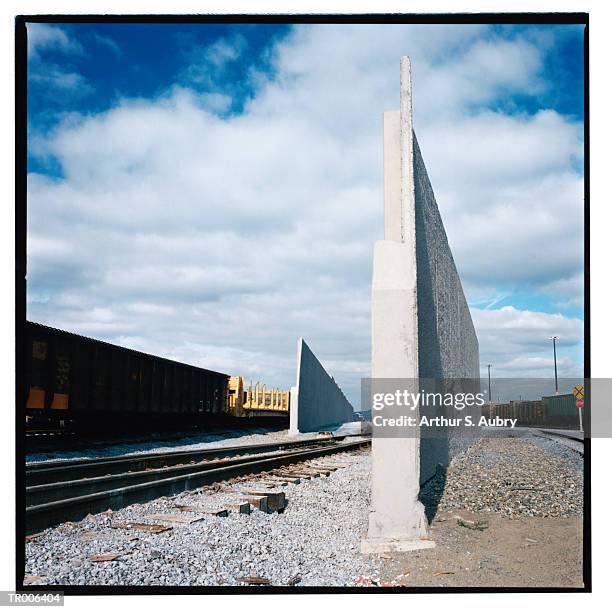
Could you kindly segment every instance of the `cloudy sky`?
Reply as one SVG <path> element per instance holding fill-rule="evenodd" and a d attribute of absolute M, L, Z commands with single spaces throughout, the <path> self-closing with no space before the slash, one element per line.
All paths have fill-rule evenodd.
<path fill-rule="evenodd" d="M 559 335 L 558 360 L 561 377 L 582 374 L 583 319 L 583 30 L 581 26 L 355 25 L 149 25 L 29 24 L 28 289 L 27 319 L 182 361 L 287 387 L 294 382 L 296 338 L 302 335 L 355 403 L 361 376 L 369 376 L 371 267 L 373 242 L 382 237 L 382 113 L 399 107 L 399 57 L 408 53 L 413 61 L 415 127 L 479 337 L 481 364 L 491 363 L 496 376 L 552 376 L 551 334 Z"/>

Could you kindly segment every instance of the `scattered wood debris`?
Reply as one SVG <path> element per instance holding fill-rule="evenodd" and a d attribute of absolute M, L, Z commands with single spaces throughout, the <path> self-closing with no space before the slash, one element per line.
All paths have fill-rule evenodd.
<path fill-rule="evenodd" d="M 26 535 L 25 537 L 25 541 L 28 542 L 32 543 L 37 541 L 39 537 L 43 535 L 42 533 L 35 533 L 37 534 Z"/>
<path fill-rule="evenodd" d="M 270 580 L 264 577 L 256 576 L 248 576 L 239 578 L 239 581 L 251 585 L 270 585 Z"/>
<path fill-rule="evenodd" d="M 298 584 L 301 580 L 302 578 L 300 574 L 296 574 L 291 578 L 287 581 L 288 586 L 294 586 Z"/>
<path fill-rule="evenodd" d="M 172 530 L 172 527 L 163 525 L 155 524 L 154 525 L 134 522 L 132 523 L 116 523 L 111 525 L 111 528 L 118 529 L 124 529 L 133 530 L 156 534 Z"/>
<path fill-rule="evenodd" d="M 229 512 L 227 508 L 212 509 L 194 505 L 189 505 L 175 504 L 174 507 L 182 512 L 189 512 L 222 517 L 227 517 Z M 186 517 L 179 515 L 150 515 L 151 520 L 168 520 L 188 524 L 193 522 L 197 522 L 204 519 L 204 516 L 200 516 L 192 518 Z M 167 516 L 176 518 L 161 518 Z"/>
<path fill-rule="evenodd" d="M 187 516 L 183 514 L 152 514 L 150 515 L 144 515 L 146 520 L 167 522 L 185 524 L 189 524 L 197 522 L 204 520 L 205 516 Z M 194 512 L 197 510 L 188 510 Z M 225 515 L 227 515 L 227 511 L 225 511 Z"/>
<path fill-rule="evenodd" d="M 114 554 L 110 554 L 94 555 L 89 557 L 90 562 L 103 562 L 114 561 L 120 557 L 124 555 L 130 553 L 116 553 Z"/>

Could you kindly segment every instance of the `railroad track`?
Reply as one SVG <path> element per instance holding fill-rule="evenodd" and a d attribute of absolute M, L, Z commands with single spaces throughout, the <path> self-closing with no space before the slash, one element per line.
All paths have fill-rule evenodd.
<path fill-rule="evenodd" d="M 584 439 L 578 435 L 571 432 L 562 432 L 555 430 L 555 431 L 543 429 L 539 429 L 537 434 L 534 431 L 534 435 L 557 442 L 584 457 Z"/>
<path fill-rule="evenodd" d="M 371 443 L 369 439 L 350 440 L 329 438 L 322 440 L 307 440 L 277 444 L 265 444 L 145 455 L 112 457 L 104 459 L 58 461 L 29 464 L 26 469 L 26 532 L 31 533 L 63 522 L 80 520 L 88 514 L 117 509 L 136 503 L 143 503 L 162 496 L 171 496 L 206 485 L 245 475 L 260 473 L 327 455 L 356 450 Z"/>

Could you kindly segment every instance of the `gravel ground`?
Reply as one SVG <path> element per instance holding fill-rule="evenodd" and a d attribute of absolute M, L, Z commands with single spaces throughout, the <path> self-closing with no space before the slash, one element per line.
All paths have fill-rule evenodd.
<path fill-rule="evenodd" d="M 583 484 L 582 457 L 574 451 L 556 442 L 526 432 L 516 438 L 491 436 L 484 438 L 462 453 L 456 456 L 447 470 L 439 470 L 437 476 L 424 487 L 421 495 L 424 502 L 430 509 L 430 515 L 439 498 L 438 510 L 464 509 L 476 512 L 493 512 L 510 517 L 521 515 L 539 517 L 565 517 L 582 514 L 582 492 Z"/>
<path fill-rule="evenodd" d="M 35 584 L 126 585 L 242 585 L 245 577 L 267 580 L 273 585 L 319 586 L 392 585 L 512 585 L 581 584 L 581 563 L 582 459 L 572 450 L 551 447 L 559 443 L 522 433 L 520 438 L 494 437 L 482 439 L 456 459 L 424 488 L 422 496 L 429 509 L 437 511 L 431 533 L 437 548 L 392 558 L 387 555 L 363 557 L 359 551 L 360 540 L 367 527 L 371 462 L 369 453 L 343 454 L 325 458 L 324 463 L 337 462 L 345 466 L 326 476 L 283 487 L 288 503 L 284 513 L 240 515 L 232 513 L 224 518 L 207 515 L 204 520 L 190 524 L 174 524 L 171 531 L 152 535 L 128 529 L 111 529 L 110 524 L 132 521 L 147 522 L 145 515 L 177 512 L 173 504 L 206 504 L 213 508 L 229 500 L 228 493 L 191 492 L 172 499 L 162 499 L 44 531 L 36 540 L 26 543 L 26 573 Z M 487 520 L 483 531 L 458 525 L 458 512 L 467 521 Z M 122 554 L 114 561 L 92 562 L 91 555 Z"/>
<path fill-rule="evenodd" d="M 271 430 L 261 427 L 248 430 L 243 430 L 219 432 L 212 434 L 190 435 L 180 439 L 169 441 L 154 441 L 113 444 L 107 446 L 88 449 L 27 454 L 26 463 L 54 460 L 82 459 L 107 457 L 121 455 L 135 455 L 149 453 L 162 453 L 172 451 L 185 451 L 219 447 L 282 442 L 301 439 L 316 438 L 318 433 L 289 435 L 287 430 Z"/>

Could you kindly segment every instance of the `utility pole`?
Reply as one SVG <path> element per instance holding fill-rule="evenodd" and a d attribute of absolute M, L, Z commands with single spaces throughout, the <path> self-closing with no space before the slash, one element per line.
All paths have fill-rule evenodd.
<path fill-rule="evenodd" d="M 557 336 L 551 336 L 550 338 L 553 342 L 554 367 L 555 381 L 555 394 L 557 395 L 559 394 L 558 385 L 557 365 L 556 352 L 556 340 L 560 338 Z"/>

